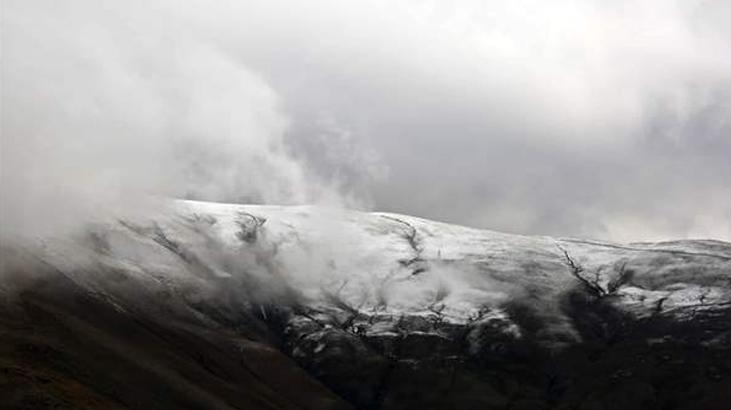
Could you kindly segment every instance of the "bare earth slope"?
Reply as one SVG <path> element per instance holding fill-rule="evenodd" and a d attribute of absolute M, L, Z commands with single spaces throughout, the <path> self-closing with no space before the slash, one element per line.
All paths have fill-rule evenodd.
<path fill-rule="evenodd" d="M 146 218 L 115 220 L 87 227 L 76 236 L 5 246 L 2 251 L 0 338 L 0 404 L 12 408 L 52 408 L 433 409 L 722 409 L 731 400 L 731 244 L 715 241 L 621 244 L 513 235 L 449 225 L 401 215 L 356 212 L 308 207 L 248 206 L 179 201 Z"/>

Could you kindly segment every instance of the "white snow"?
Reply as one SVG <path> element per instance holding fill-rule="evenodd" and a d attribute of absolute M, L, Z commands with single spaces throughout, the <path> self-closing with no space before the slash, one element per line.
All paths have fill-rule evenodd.
<path fill-rule="evenodd" d="M 457 226 L 402 215 L 360 212 L 305 206 L 290 207 L 223 204 L 176 200 L 171 209 L 143 220 L 110 223 L 93 227 L 101 241 L 101 249 L 93 249 L 86 238 L 51 243 L 46 245 L 43 257 L 91 289 L 104 289 L 108 281 L 92 273 L 112 269 L 151 287 L 174 290 L 214 288 L 223 284 L 233 292 L 241 286 L 241 297 L 273 299 L 296 296 L 300 302 L 320 309 L 339 304 L 358 311 L 378 314 L 438 316 L 447 321 L 461 323 L 492 317 L 509 320 L 502 307 L 509 301 L 524 300 L 558 326 L 567 327 L 558 302 L 562 294 L 578 284 L 565 260 L 564 250 L 588 275 L 598 271 L 599 284 L 606 287 L 620 263 L 634 271 L 634 280 L 618 289 L 615 303 L 638 315 L 652 315 L 662 298 L 662 308 L 671 311 L 690 307 L 711 308 L 715 304 L 731 301 L 727 286 L 731 276 L 731 245 L 715 242 L 710 250 L 695 242 L 685 248 L 679 243 L 624 245 L 506 234 Z"/>

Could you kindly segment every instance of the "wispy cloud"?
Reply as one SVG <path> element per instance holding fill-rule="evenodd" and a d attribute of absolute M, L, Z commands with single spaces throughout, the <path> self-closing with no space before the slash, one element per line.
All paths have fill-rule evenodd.
<path fill-rule="evenodd" d="M 7 1 L 3 15 L 3 212 L 8 219 L 26 222 L 28 209 L 46 213 L 62 204 L 79 212 L 101 198 L 135 198 L 140 192 L 217 200 L 289 203 L 320 202 L 397 211 L 500 230 L 632 240 L 672 237 L 713 237 L 731 240 L 731 164 L 731 30 L 731 8 L 725 1 L 565 1 L 553 2 L 416 1 L 392 2 L 308 1 L 187 2 Z"/>

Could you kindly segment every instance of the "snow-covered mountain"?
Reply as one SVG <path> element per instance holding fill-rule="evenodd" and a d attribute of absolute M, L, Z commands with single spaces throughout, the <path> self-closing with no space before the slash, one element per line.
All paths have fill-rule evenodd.
<path fill-rule="evenodd" d="M 199 408 L 597 408 L 720 408 L 731 389 L 731 329 L 728 324 L 731 302 L 731 244 L 717 241 L 682 241 L 626 244 L 515 235 L 467 228 L 401 215 L 309 207 L 248 206 L 187 201 L 177 201 L 151 215 L 95 223 L 74 236 L 5 247 L 2 283 L 5 387 L 1 391 L 20 406 L 38 400 L 78 408 L 89 407 L 149 408 L 163 406 Z M 135 384 L 131 377 L 146 381 L 150 387 Z M 86 343 L 90 353 L 74 346 Z M 167 385 L 165 392 L 149 392 Z"/>

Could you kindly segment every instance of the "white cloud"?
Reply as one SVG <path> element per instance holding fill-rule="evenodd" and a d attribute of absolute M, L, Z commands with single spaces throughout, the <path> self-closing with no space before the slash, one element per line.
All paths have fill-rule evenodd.
<path fill-rule="evenodd" d="M 731 114 L 731 9 L 725 1 L 457 1 L 306 1 L 77 1 L 9 1 L 4 5 L 3 192 L 15 192 L 13 206 L 23 209 L 78 194 L 78 198 L 140 191 L 212 199 L 287 203 L 320 202 L 351 205 L 372 202 L 375 207 L 505 230 L 614 238 L 707 235 L 728 239 L 728 216 L 721 207 L 702 207 L 731 177 L 729 129 Z M 643 220 L 653 215 L 648 231 L 629 233 L 622 221 Z M 681 197 L 700 197 L 699 201 L 681 201 L 678 209 L 668 210 L 663 203 Z M 692 229 L 695 220 L 703 220 L 704 229 Z"/>

